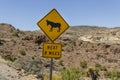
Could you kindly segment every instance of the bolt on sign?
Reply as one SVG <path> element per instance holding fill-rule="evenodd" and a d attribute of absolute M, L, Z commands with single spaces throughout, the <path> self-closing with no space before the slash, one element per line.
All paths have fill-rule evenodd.
<path fill-rule="evenodd" d="M 42 57 L 47 58 L 60 58 L 61 57 L 62 45 L 59 43 L 43 43 L 43 50 Z"/>
<path fill-rule="evenodd" d="M 56 40 L 63 32 L 69 28 L 69 26 L 66 22 L 58 12 L 56 9 L 51 10 L 45 17 L 43 17 L 39 22 L 38 20 L 37 24 L 46 35 L 52 42 Z"/>

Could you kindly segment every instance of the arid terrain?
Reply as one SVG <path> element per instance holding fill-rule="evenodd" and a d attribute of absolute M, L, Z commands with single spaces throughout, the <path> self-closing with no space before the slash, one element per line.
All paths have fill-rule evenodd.
<path fill-rule="evenodd" d="M 90 68 L 97 69 L 98 71 L 99 76 L 99 80 L 112 80 L 111 78 L 107 77 L 105 77 L 105 73 L 111 71 L 118 71 L 118 79 L 114 79 L 116 80 L 120 80 L 120 28 L 118 27 L 114 28 L 110 28 L 94 26 L 73 26 L 75 27 L 71 27 L 56 40 L 55 43 L 61 43 L 62 45 L 62 57 L 59 59 L 54 59 L 53 71 L 57 74 L 61 74 L 59 73 L 69 67 L 81 68 L 84 74 L 84 79 L 82 80 L 91 80 L 90 76 L 86 76 L 87 70 Z M 50 63 L 50 59 L 41 57 L 42 55 L 43 42 L 50 42 L 50 41 L 45 35 L 42 31 L 38 30 L 34 31 L 24 31 L 17 29 L 13 26 L 11 24 L 1 23 L 0 26 L 0 76 L 0 80 L 42 80 L 45 74 L 49 73 Z"/>

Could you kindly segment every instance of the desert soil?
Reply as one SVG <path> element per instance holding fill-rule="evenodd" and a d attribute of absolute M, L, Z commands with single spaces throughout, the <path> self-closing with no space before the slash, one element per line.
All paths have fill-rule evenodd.
<path fill-rule="evenodd" d="M 36 78 L 34 77 L 36 76 L 30 75 L 25 74 L 23 70 L 21 71 L 19 71 L 15 69 L 12 67 L 11 68 L 8 64 L 11 62 L 6 61 L 0 57 L 0 80 L 39 80 Z"/>

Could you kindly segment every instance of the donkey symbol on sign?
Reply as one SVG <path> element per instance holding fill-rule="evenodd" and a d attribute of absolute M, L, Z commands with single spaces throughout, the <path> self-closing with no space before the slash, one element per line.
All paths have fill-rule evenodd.
<path fill-rule="evenodd" d="M 46 20 L 47 24 L 47 26 L 50 25 L 51 27 L 49 31 L 51 31 L 49 32 L 53 31 L 53 28 L 58 28 L 58 31 L 56 32 L 60 32 L 61 23 L 60 25 L 60 23 L 56 23 L 48 20 Z"/>

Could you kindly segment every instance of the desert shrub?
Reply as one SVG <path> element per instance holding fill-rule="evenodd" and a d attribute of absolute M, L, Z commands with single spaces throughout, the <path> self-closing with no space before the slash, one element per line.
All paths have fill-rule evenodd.
<path fill-rule="evenodd" d="M 34 42 L 38 44 L 39 45 L 44 42 L 48 42 L 49 41 L 46 37 L 45 35 L 39 35 L 41 36 L 36 36 L 34 40 Z"/>
<path fill-rule="evenodd" d="M 59 60 L 58 63 L 58 64 L 62 66 L 63 64 L 63 60 Z"/>
<path fill-rule="evenodd" d="M 31 58 L 30 60 L 30 56 L 28 59 L 28 56 L 23 57 L 25 58 L 16 58 L 18 59 L 14 61 L 13 66 L 14 67 L 18 68 L 16 69 L 21 69 L 26 70 L 24 71 L 28 73 L 26 74 L 31 74 L 36 75 L 37 78 L 41 80 L 43 80 L 44 76 L 44 75 L 46 72 L 44 65 L 44 61 L 43 58 L 39 57 L 41 58 L 37 57 L 39 58 L 32 60 Z"/>
<path fill-rule="evenodd" d="M 101 69 L 101 71 L 107 71 L 107 68 L 104 66 L 102 66 Z"/>
<path fill-rule="evenodd" d="M 114 71 L 106 71 L 104 74 L 105 77 L 107 78 L 111 78 L 113 80 L 120 80 L 120 71 L 112 70 Z"/>
<path fill-rule="evenodd" d="M 87 68 L 87 62 L 85 61 L 80 61 L 80 66 L 83 68 Z"/>
<path fill-rule="evenodd" d="M 20 54 L 23 56 L 27 55 L 25 54 L 27 53 L 23 50 L 20 50 Z"/>
<path fill-rule="evenodd" d="M 111 78 L 111 72 L 108 72 L 108 71 L 104 73 L 104 76 L 107 78 Z"/>
<path fill-rule="evenodd" d="M 12 39 L 11 41 L 15 43 L 16 43 L 16 40 Z"/>
<path fill-rule="evenodd" d="M 102 66 L 98 63 L 96 63 L 95 66 L 97 68 L 101 68 Z"/>
<path fill-rule="evenodd" d="M 0 44 L 2 44 L 2 40 L 0 38 Z"/>
<path fill-rule="evenodd" d="M 3 58 L 8 61 L 15 62 L 13 61 L 17 60 L 10 55 L 6 55 L 8 56 L 4 56 Z"/>
<path fill-rule="evenodd" d="M 54 73 L 52 75 L 52 80 L 62 80 L 61 76 Z M 44 76 L 44 80 L 50 80 L 50 76 L 51 75 L 47 74 Z"/>
<path fill-rule="evenodd" d="M 4 41 L 6 40 L 0 39 L 0 44 L 4 44 L 1 42 L 6 42 Z"/>
<path fill-rule="evenodd" d="M 18 37 L 19 37 L 18 32 L 13 32 L 12 35 Z"/>
<path fill-rule="evenodd" d="M 67 68 L 61 72 L 62 78 L 62 80 L 83 80 L 81 78 L 83 77 L 81 77 L 83 73 L 82 74 L 82 70 L 81 72 L 79 68 L 75 68 L 69 67 L 71 68 Z"/>
<path fill-rule="evenodd" d="M 34 61 L 35 57 L 34 56 L 31 57 Z"/>
<path fill-rule="evenodd" d="M 70 43 L 66 42 L 62 42 L 62 46 L 64 47 L 68 45 Z"/>
<path fill-rule="evenodd" d="M 92 80 L 97 80 L 98 76 L 99 76 L 98 71 L 99 73 L 99 70 L 91 68 L 88 68 L 87 75 L 88 76 L 90 76 Z"/>
<path fill-rule="evenodd" d="M 102 64 L 96 63 L 95 66 L 96 69 L 103 71 L 107 71 L 107 68 L 106 67 L 101 65 Z"/>

